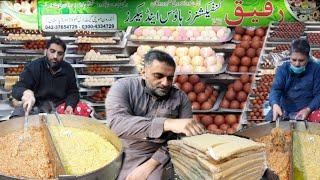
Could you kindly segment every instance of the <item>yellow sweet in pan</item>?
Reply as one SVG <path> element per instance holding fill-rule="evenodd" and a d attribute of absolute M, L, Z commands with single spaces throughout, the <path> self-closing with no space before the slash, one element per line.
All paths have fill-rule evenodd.
<path fill-rule="evenodd" d="M 52 134 L 55 145 L 60 156 L 62 162 L 67 174 L 72 175 L 81 175 L 98 169 L 113 161 L 119 153 L 117 149 L 107 140 L 95 133 L 90 131 L 77 128 L 53 126 L 51 125 L 50 130 Z M 66 131 L 70 133 L 67 136 Z"/>
<path fill-rule="evenodd" d="M 307 132 L 299 132 L 295 131 L 293 134 L 293 153 L 294 159 L 293 157 L 294 165 L 294 175 L 295 175 L 294 179 L 311 179 L 311 180 L 315 179 L 319 180 L 320 178 L 320 171 L 319 167 L 320 159 L 320 153 L 319 149 L 320 145 L 320 135 L 316 134 L 312 134 Z"/>

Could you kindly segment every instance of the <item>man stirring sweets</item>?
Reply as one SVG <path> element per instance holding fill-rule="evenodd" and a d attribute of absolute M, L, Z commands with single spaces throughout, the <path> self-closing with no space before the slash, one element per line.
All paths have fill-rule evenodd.
<path fill-rule="evenodd" d="M 65 113 L 69 114 L 73 114 L 73 111 L 79 100 L 79 93 L 74 70 L 71 65 L 63 60 L 66 48 L 66 44 L 59 38 L 55 37 L 51 37 L 51 39 L 47 41 L 46 47 L 44 52 L 45 56 L 30 62 L 25 68 L 21 74 L 20 79 L 13 88 L 12 92 L 12 96 L 18 100 L 22 100 L 23 106 L 15 109 L 12 116 L 22 116 L 26 113 L 36 114 L 40 112 L 48 111 L 51 107 L 47 107 L 51 101 L 54 107 L 64 102 L 66 103 Z M 34 105 L 39 110 L 35 110 Z"/>

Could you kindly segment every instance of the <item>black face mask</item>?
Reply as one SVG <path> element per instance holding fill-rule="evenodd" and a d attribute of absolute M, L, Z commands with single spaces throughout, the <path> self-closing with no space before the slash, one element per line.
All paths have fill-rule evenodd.
<path fill-rule="evenodd" d="M 55 72 L 59 71 L 61 67 L 62 61 L 61 61 L 54 63 L 51 61 L 46 57 L 45 56 L 46 65 L 47 63 L 48 68 Z"/>

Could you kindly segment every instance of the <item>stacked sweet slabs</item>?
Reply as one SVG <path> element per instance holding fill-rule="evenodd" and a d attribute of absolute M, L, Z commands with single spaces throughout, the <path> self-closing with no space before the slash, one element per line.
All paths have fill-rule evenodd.
<path fill-rule="evenodd" d="M 266 168 L 266 158 L 265 145 L 262 143 L 258 143 L 248 139 L 237 137 L 238 136 L 224 135 L 205 134 L 197 136 L 186 137 L 181 140 L 173 140 L 168 142 L 169 152 L 171 156 L 175 171 L 183 180 L 208 179 L 217 180 L 221 179 L 236 180 L 259 180 L 262 176 Z"/>

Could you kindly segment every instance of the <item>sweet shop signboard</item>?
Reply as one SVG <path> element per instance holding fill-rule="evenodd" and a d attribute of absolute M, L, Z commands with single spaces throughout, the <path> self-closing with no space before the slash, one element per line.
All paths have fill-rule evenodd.
<path fill-rule="evenodd" d="M 219 25 L 238 26 L 236 25 L 251 26 L 255 26 L 268 25 L 270 21 L 292 21 L 294 20 L 286 8 L 283 2 L 277 1 L 267 1 L 237 0 L 217 0 L 213 1 L 184 1 L 179 3 L 178 1 L 169 1 L 163 2 L 157 1 L 149 2 L 142 2 L 134 8 L 130 8 L 126 13 L 126 17 L 123 19 L 125 24 L 136 24 L 138 23 L 144 25 L 186 25 L 188 26 Z"/>
<path fill-rule="evenodd" d="M 301 15 L 306 20 L 312 20 L 313 17 L 317 17 L 318 7 L 317 2 L 310 1 L 307 5 L 302 3 L 297 4 L 298 1 L 291 2 L 290 0 L 265 0 L 263 1 L 251 0 L 163 0 L 146 1 L 140 0 L 132 1 L 124 0 L 120 1 L 110 0 L 91 0 L 87 1 L 77 0 L 66 0 L 62 1 L 48 0 L 38 0 L 38 13 L 39 25 L 42 29 L 61 30 L 88 29 L 94 30 L 105 29 L 124 29 L 128 26 L 200 26 L 221 25 L 236 26 L 240 25 L 245 26 L 259 26 L 268 25 L 270 21 L 275 21 L 279 22 L 284 21 L 296 21 Z M 307 9 L 308 13 L 313 12 L 307 16 L 301 9 Z M 84 15 L 77 18 L 78 14 Z"/>

